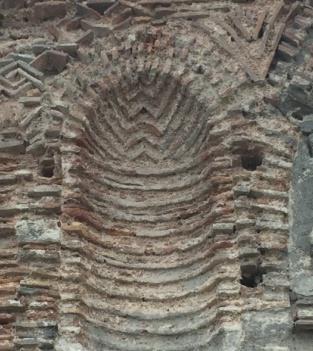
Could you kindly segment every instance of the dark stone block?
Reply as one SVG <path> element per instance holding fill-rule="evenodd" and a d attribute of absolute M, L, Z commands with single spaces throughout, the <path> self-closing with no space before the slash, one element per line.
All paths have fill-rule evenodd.
<path fill-rule="evenodd" d="M 88 0 L 87 3 L 88 6 L 98 12 L 102 14 L 113 5 L 116 1 L 114 0 Z"/>
<path fill-rule="evenodd" d="M 51 19 L 58 17 L 64 17 L 66 14 L 66 3 L 62 1 L 44 1 L 46 2 L 36 3 L 34 6 L 34 18 L 39 21 Z"/>

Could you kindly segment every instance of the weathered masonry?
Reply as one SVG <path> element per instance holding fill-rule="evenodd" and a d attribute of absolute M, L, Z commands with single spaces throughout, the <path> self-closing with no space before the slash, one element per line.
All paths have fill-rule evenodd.
<path fill-rule="evenodd" d="M 313 351 L 313 1 L 275 0 L 97 0 L 77 1 L 1 0 L 0 5 L 0 351 Z"/>

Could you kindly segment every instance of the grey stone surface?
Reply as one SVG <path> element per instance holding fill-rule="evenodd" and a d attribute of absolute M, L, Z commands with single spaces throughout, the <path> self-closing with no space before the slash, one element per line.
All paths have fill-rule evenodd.
<path fill-rule="evenodd" d="M 42 219 L 36 220 L 21 220 L 16 223 L 16 233 L 19 243 L 31 243 L 35 242 L 40 243 L 56 243 L 60 241 L 60 237 L 61 233 L 56 220 Z"/>
<path fill-rule="evenodd" d="M 312 247 L 312 240 L 311 235 L 313 227 L 313 158 L 311 157 L 310 150 L 304 136 L 299 144 L 297 155 L 294 162 L 293 173 L 293 185 L 291 195 L 291 234 L 289 246 L 290 273 L 292 298 L 294 299 L 295 317 L 295 328 L 296 332 L 294 340 L 294 350 L 310 350 L 313 344 L 313 335 L 312 331 L 313 323 L 313 280 Z M 309 133 L 312 131 L 305 129 Z M 305 305 L 303 302 L 305 298 Z"/>
<path fill-rule="evenodd" d="M 244 341 L 242 342 L 240 350 L 245 351 L 266 349 L 271 350 L 278 346 L 281 347 L 281 350 L 287 351 L 290 345 L 292 329 L 292 323 L 290 313 L 288 310 L 281 310 L 277 309 L 277 310 L 264 311 L 245 313 L 243 317 Z"/>

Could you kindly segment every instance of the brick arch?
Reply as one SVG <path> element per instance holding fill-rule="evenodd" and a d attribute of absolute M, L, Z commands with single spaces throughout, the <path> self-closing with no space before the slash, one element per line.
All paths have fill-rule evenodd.
<path fill-rule="evenodd" d="M 239 343 L 245 313 L 256 308 L 265 308 L 269 303 L 261 302 L 268 288 L 263 285 L 264 277 L 278 271 L 284 263 L 288 240 L 288 199 L 290 163 L 294 146 L 286 138 L 286 133 L 293 137 L 292 127 L 279 116 L 269 132 L 266 118 L 247 116 L 241 110 L 234 110 L 232 96 L 228 103 L 220 90 L 231 96 L 231 91 L 222 86 L 215 90 L 207 82 L 207 77 L 189 67 L 189 55 L 199 48 L 198 42 L 181 58 L 182 51 L 173 44 L 168 49 L 169 37 L 162 38 L 145 32 L 139 33 L 131 46 L 127 41 L 110 52 L 102 52 L 99 56 L 104 67 L 103 78 L 88 79 L 102 68 L 87 67 L 82 75 L 88 82 L 88 87 L 79 103 L 71 102 L 72 107 L 62 129 L 63 198 L 62 221 L 64 247 L 61 271 L 72 271 L 76 278 L 75 282 L 64 280 L 60 285 L 66 297 L 75 289 L 76 309 L 61 313 L 60 333 L 64 339 L 72 339 L 65 330 L 73 323 L 81 326 L 75 341 L 82 340 L 87 349 L 148 350 L 152 342 L 159 349 L 191 350 L 195 348 L 224 347 L 229 333 L 236 333 Z M 280 233 L 273 237 L 271 233 L 273 222 Z M 273 250 L 277 253 L 278 261 L 271 263 Z M 251 293 L 256 296 L 251 305 L 247 304 Z M 233 331 L 229 330 L 228 320 L 233 320 Z M 279 176 L 285 181 L 276 181 Z"/>

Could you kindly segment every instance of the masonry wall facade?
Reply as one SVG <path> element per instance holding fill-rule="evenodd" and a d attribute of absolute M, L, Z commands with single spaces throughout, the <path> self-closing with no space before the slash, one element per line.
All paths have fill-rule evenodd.
<path fill-rule="evenodd" d="M 0 350 L 122 351 L 210 351 L 280 351 L 311 350 L 313 340 L 312 195 L 313 69 L 313 4 L 309 1 L 243 1 L 127 0 L 49 1 L 5 0 L 1 2 L 0 83 Z"/>

